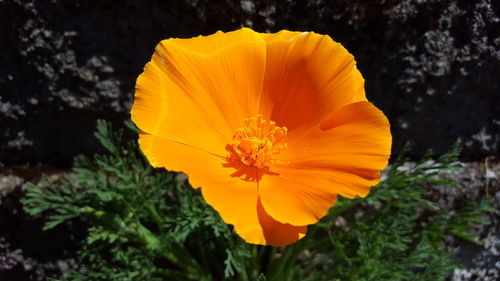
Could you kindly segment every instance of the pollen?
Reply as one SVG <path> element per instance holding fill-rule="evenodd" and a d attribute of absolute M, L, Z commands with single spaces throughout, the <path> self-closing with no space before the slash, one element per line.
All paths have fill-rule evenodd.
<path fill-rule="evenodd" d="M 277 126 L 275 122 L 265 120 L 259 115 L 244 119 L 244 127 L 237 129 L 233 137 L 233 143 L 230 150 L 230 158 L 239 160 L 243 164 L 249 167 L 264 168 L 268 169 L 274 159 L 272 158 L 288 147 L 284 140 L 287 134 L 287 128 Z"/>

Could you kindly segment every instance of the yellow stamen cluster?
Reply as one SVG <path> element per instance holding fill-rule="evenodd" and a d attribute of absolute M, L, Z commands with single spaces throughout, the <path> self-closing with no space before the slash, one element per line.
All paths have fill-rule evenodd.
<path fill-rule="evenodd" d="M 232 158 L 238 157 L 243 164 L 254 167 L 261 168 L 269 167 L 273 159 L 273 156 L 278 154 L 286 148 L 287 144 L 282 142 L 286 136 L 288 128 L 276 126 L 275 122 L 264 120 L 259 114 L 257 116 L 245 119 L 244 122 L 245 126 L 237 130 L 234 135 L 232 149 L 236 155 L 231 155 Z"/>

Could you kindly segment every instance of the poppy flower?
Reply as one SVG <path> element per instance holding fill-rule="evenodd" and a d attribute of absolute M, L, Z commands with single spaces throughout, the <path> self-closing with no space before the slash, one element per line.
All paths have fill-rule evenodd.
<path fill-rule="evenodd" d="M 274 34 L 257 33 L 247 27 L 234 31 L 187 39 L 174 38 L 161 41 L 156 48 L 151 60 L 137 80 L 134 104 L 131 113 L 132 119 L 141 131 L 139 138 L 140 147 L 152 166 L 186 173 L 193 188 L 200 188 L 204 200 L 215 209 L 226 223 L 233 225 L 236 232 L 248 243 L 280 246 L 295 242 L 306 234 L 307 225 L 313 224 L 323 217 L 334 204 L 338 195 L 350 198 L 367 195 L 371 187 L 380 181 L 380 172 L 387 164 L 391 146 L 391 135 L 388 121 L 384 114 L 366 99 L 363 79 L 355 64 L 353 56 L 328 36 L 309 32 L 293 32 L 284 30 Z"/>

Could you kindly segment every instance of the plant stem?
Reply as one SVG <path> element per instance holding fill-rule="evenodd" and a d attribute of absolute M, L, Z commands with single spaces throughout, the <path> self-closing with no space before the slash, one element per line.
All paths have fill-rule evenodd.
<path fill-rule="evenodd" d="M 156 225 L 160 231 L 163 230 L 164 227 L 163 226 L 161 217 L 155 207 L 150 204 L 149 203 L 146 207 L 151 216 L 151 217 L 153 221 Z"/>

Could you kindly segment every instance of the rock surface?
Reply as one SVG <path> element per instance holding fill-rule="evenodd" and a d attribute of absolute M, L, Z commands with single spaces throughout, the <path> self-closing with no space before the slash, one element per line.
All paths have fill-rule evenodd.
<path fill-rule="evenodd" d="M 80 242 L 86 235 L 84 224 L 65 223 L 59 228 L 45 231 L 41 230 L 45 220 L 41 216 L 33 217 L 24 212 L 20 201 L 23 197 L 25 192 L 23 186 L 28 181 L 38 182 L 42 173 L 46 175 L 46 180 L 53 181 L 61 176 L 62 171 L 48 167 L 17 166 L 9 168 L 0 168 L 0 280 L 11 281 L 44 281 L 50 277 L 59 278 L 63 269 L 75 269 L 79 266 L 76 260 L 76 251 L 81 248 Z"/>
<path fill-rule="evenodd" d="M 440 206 L 446 206 L 451 214 L 455 212 L 470 202 L 477 202 L 482 199 L 486 199 L 493 200 L 495 211 L 488 216 L 489 224 L 481 226 L 477 225 L 473 225 L 477 232 L 481 234 L 480 246 L 452 236 L 447 237 L 448 250 L 454 253 L 464 267 L 455 269 L 450 277 L 451 281 L 495 281 L 500 280 L 500 160 L 493 157 L 486 157 L 483 162 L 466 163 L 463 169 L 456 170 L 442 175 L 443 177 L 455 180 L 459 186 L 455 187 L 445 186 L 437 186 L 434 193 Z"/>
<path fill-rule="evenodd" d="M 117 122 L 127 118 L 132 99 L 135 80 L 150 57 L 157 42 L 168 37 L 188 37 L 247 26 L 262 32 L 273 32 L 282 29 L 312 31 L 329 34 L 353 53 L 366 80 L 368 97 L 390 117 L 395 141 L 394 154 L 408 141 L 413 142 L 415 156 L 422 155 L 428 147 L 441 154 L 458 138 L 462 138 L 465 146 L 464 155 L 465 159 L 480 159 L 500 152 L 500 2 L 493 0 L 340 0 L 334 2 L 323 0 L 272 0 L 211 1 L 203 0 L 140 1 L 136 0 L 110 1 L 75 0 L 71 1 L 0 0 L 0 50 L 0 162 L 6 165 L 43 162 L 58 165 L 68 165 L 75 154 L 96 152 L 99 148 L 92 135 L 96 118 L 104 118 Z"/>

